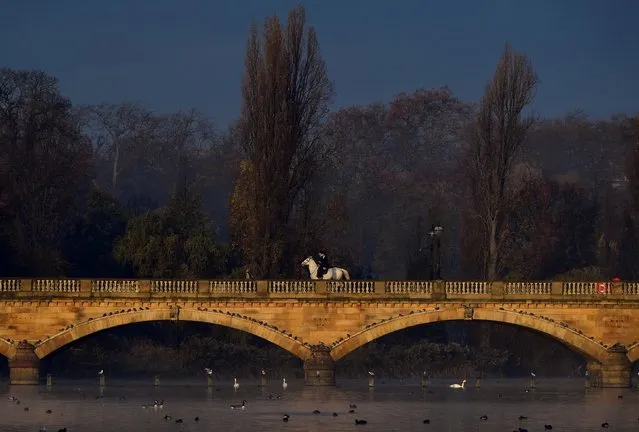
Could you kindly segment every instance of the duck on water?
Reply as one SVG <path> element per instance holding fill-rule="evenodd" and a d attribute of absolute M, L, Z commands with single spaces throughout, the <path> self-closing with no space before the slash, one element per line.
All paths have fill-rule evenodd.
<path fill-rule="evenodd" d="M 241 404 L 231 404 L 230 407 L 232 409 L 240 409 L 245 410 L 246 402 L 248 401 L 244 400 L 243 400 Z"/>

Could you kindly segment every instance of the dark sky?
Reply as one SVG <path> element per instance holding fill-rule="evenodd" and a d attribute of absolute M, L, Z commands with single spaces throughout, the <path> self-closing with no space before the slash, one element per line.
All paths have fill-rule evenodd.
<path fill-rule="evenodd" d="M 544 116 L 556 116 L 577 108 L 597 117 L 639 111 L 639 0 L 400 0 L 308 0 L 305 4 L 310 22 L 316 27 L 326 61 L 337 91 L 336 106 L 388 101 L 396 92 L 447 85 L 464 100 L 478 100 L 506 41 L 530 56 L 542 81 L 534 108 Z M 283 14 L 301 1 L 277 0 L 0 0 L 0 65 L 15 68 L 39 68 L 59 78 L 62 91 L 76 103 L 135 101 L 161 112 L 197 107 L 212 116 L 222 125 L 237 116 L 240 104 L 240 87 L 245 43 L 250 23 L 273 13 Z"/>

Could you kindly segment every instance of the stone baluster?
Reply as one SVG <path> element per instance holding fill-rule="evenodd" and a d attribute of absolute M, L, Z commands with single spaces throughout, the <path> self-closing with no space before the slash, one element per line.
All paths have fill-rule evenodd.
<path fill-rule="evenodd" d="M 387 281 L 385 285 L 386 287 L 386 292 L 392 294 L 409 294 L 413 293 L 426 294 L 432 294 L 432 283 L 427 281 Z"/>
<path fill-rule="evenodd" d="M 631 296 L 635 296 L 639 294 L 639 283 L 635 282 L 623 282 L 622 285 L 622 289 L 623 295 Z"/>
<path fill-rule="evenodd" d="M 550 295 L 552 283 L 550 282 L 524 282 L 518 281 L 516 282 L 506 282 L 505 284 L 506 294 L 513 295 Z"/>
<path fill-rule="evenodd" d="M 21 289 L 21 282 L 23 282 L 19 279 L 0 279 L 0 292 L 11 292 L 20 291 Z"/>
<path fill-rule="evenodd" d="M 121 293 L 136 293 L 140 291 L 140 282 L 137 280 L 92 280 L 91 283 L 91 290 L 94 292 Z"/>

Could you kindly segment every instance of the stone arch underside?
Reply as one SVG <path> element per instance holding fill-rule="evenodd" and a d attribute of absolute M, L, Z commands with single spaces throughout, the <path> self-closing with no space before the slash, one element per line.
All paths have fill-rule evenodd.
<path fill-rule="evenodd" d="M 0 338 L 0 355 L 4 356 L 9 359 L 13 357 L 15 354 L 16 350 L 14 345 L 8 341 L 2 338 Z"/>
<path fill-rule="evenodd" d="M 76 324 L 72 327 L 60 332 L 49 338 L 35 345 L 35 353 L 41 359 L 64 346 L 84 337 L 110 328 L 135 323 L 154 321 L 166 321 L 171 320 L 171 310 L 167 308 L 162 309 L 140 310 L 136 311 L 116 313 Z M 202 322 L 241 330 L 264 339 L 282 348 L 303 360 L 311 356 L 311 350 L 300 342 L 273 329 L 264 325 L 239 316 L 225 314 L 227 313 L 192 309 L 179 309 L 179 320 L 186 321 Z"/>
<path fill-rule="evenodd" d="M 575 330 L 571 329 L 560 324 L 543 318 L 537 315 L 531 315 L 511 310 L 505 310 L 474 308 L 472 316 L 472 320 L 490 321 L 510 324 L 531 329 L 545 334 L 549 336 L 589 359 L 601 361 L 608 355 L 607 348 Z M 398 317 L 372 326 L 334 345 L 331 355 L 334 360 L 338 360 L 358 348 L 384 335 L 418 325 L 448 321 L 462 321 L 466 319 L 464 308 L 438 310 L 432 309 Z"/>

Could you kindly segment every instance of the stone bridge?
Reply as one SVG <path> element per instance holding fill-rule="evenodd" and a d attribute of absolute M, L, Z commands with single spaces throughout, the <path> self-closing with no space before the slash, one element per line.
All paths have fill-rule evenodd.
<path fill-rule="evenodd" d="M 629 387 L 631 365 L 639 356 L 639 282 L 549 282 L 406 281 L 354 280 L 350 281 L 242 280 L 0 279 L 0 354 L 9 358 L 11 384 L 36 384 L 40 381 L 39 361 L 57 350 L 84 337 L 109 328 L 143 321 L 176 320 L 204 322 L 242 330 L 274 343 L 303 360 L 306 383 L 312 385 L 334 385 L 334 362 L 367 343 L 386 334 L 417 325 L 453 320 L 477 320 L 507 323 L 544 333 L 582 355 L 587 363 L 592 386 Z"/>

